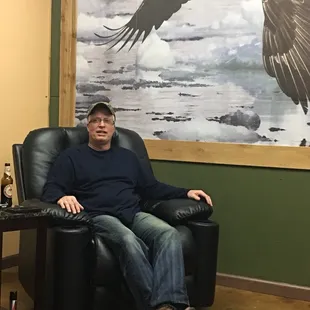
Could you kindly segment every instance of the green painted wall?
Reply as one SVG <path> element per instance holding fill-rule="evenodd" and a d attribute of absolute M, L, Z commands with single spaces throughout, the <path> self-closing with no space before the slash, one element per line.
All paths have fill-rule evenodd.
<path fill-rule="evenodd" d="M 193 188 L 203 188 L 212 196 L 215 207 L 213 219 L 220 223 L 219 272 L 288 283 L 306 286 L 310 286 L 310 226 L 309 222 L 310 214 L 310 206 L 307 195 L 310 182 L 310 173 L 305 171 L 239 167 L 234 166 L 158 162 L 153 162 L 153 166 L 158 179 L 177 185 Z"/>
<path fill-rule="evenodd" d="M 206 190 L 212 197 L 215 204 L 215 211 L 213 217 L 220 225 L 219 272 L 237 275 L 306 286 L 310 286 L 310 203 L 307 198 L 308 190 L 310 183 L 310 172 L 301 171 L 216 165 L 163 162 L 153 161 L 154 172 L 160 180 L 176 185 Z M 53 6 L 51 80 L 51 89 L 50 122 L 51 126 L 58 126 L 58 92 L 60 0 L 54 0 Z"/>
<path fill-rule="evenodd" d="M 50 126 L 58 126 L 59 104 L 59 66 L 60 52 L 59 54 L 60 48 L 60 29 L 61 7 L 61 0 L 52 0 L 52 14 L 51 37 L 51 59 L 50 70 L 51 74 L 50 81 L 50 95 L 49 118 L 49 122 Z"/>

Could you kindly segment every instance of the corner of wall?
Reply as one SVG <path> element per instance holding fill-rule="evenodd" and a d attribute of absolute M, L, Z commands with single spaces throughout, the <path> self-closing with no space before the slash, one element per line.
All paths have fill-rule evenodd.
<path fill-rule="evenodd" d="M 51 28 L 51 47 L 50 70 L 50 92 L 49 115 L 49 126 L 53 127 L 59 125 L 58 116 L 59 118 L 59 68 L 60 46 L 60 32 L 61 10 L 61 0 L 52 0 L 52 5 Z"/>

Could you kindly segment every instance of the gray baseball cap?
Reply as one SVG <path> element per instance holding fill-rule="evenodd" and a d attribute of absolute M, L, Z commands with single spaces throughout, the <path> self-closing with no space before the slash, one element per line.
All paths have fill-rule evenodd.
<path fill-rule="evenodd" d="M 87 114 L 87 118 L 92 114 L 96 111 L 95 110 L 100 108 L 108 110 L 111 114 L 112 115 L 114 116 L 114 121 L 116 118 L 115 112 L 113 108 L 110 104 L 111 103 L 105 102 L 97 102 L 93 104 L 89 107 Z"/>

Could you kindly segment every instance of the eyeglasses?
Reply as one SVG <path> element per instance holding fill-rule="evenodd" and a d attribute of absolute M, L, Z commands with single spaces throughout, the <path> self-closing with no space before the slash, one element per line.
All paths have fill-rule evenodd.
<path fill-rule="evenodd" d="M 113 125 L 115 123 L 114 118 L 101 118 L 97 117 L 97 118 L 90 119 L 88 123 L 94 125 L 98 125 L 102 123 L 100 122 L 102 122 L 107 125 Z"/>

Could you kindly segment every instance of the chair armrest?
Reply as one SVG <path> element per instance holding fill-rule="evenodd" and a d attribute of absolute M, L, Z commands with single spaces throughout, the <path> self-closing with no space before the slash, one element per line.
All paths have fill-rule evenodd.
<path fill-rule="evenodd" d="M 211 307 L 214 302 L 216 282 L 219 236 L 219 223 L 209 220 L 205 220 L 203 221 L 190 221 L 187 226 L 191 230 L 195 243 L 197 249 L 195 259 L 195 269 L 193 277 L 195 290 L 194 291 L 195 307 Z"/>
<path fill-rule="evenodd" d="M 25 207 L 38 207 L 42 209 L 42 212 L 46 213 L 52 220 L 53 225 L 54 224 L 74 224 L 72 225 L 80 224 L 91 225 L 92 222 L 88 214 L 84 211 L 81 212 L 77 214 L 74 214 L 67 211 L 56 204 L 54 204 L 43 202 L 38 199 L 28 199 L 30 200 L 25 200 L 21 205 Z"/>
<path fill-rule="evenodd" d="M 150 213 L 161 219 L 174 226 L 187 223 L 190 219 L 191 221 L 198 220 L 207 220 L 211 216 L 213 212 L 213 208 L 203 201 L 198 201 L 191 199 L 174 199 L 162 201 L 148 201 L 144 203 L 141 209 L 145 212 Z"/>

